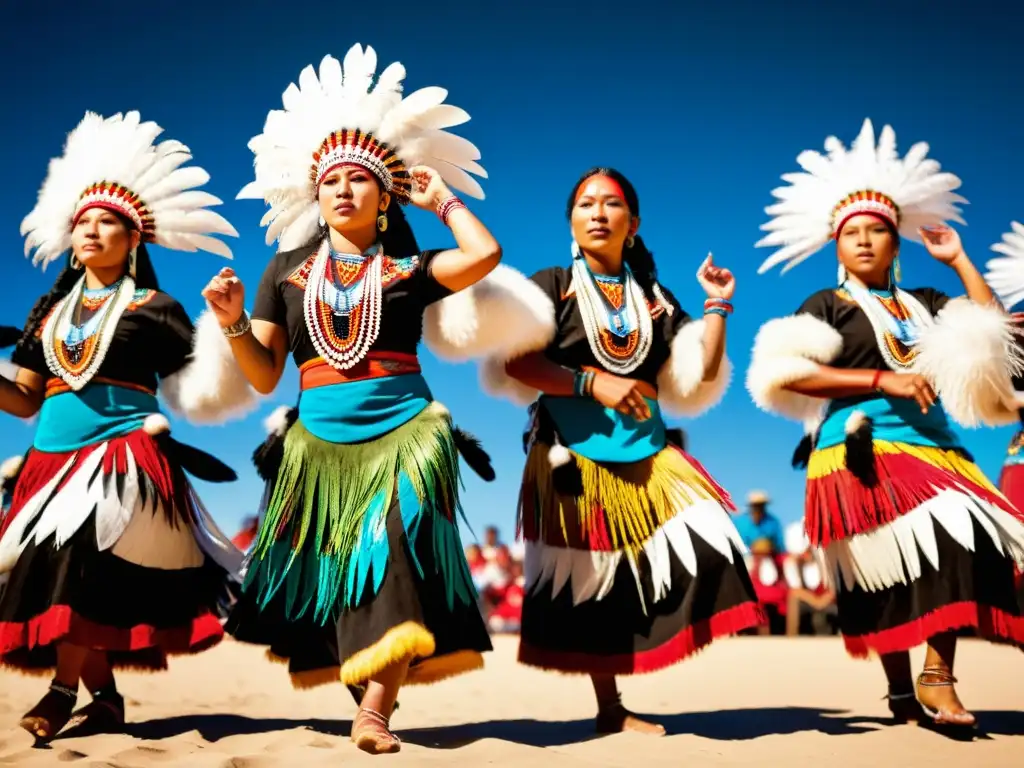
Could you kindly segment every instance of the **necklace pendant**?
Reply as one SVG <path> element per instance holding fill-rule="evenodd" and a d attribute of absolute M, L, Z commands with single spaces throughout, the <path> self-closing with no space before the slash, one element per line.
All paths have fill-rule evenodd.
<path fill-rule="evenodd" d="M 342 314 L 332 314 L 332 325 L 335 335 L 342 339 L 348 338 L 351 330 L 351 316 L 347 313 Z"/>
<path fill-rule="evenodd" d="M 71 344 L 65 344 L 65 352 L 68 360 L 72 365 L 76 366 L 82 361 L 84 345 L 82 342 L 76 342 Z"/>

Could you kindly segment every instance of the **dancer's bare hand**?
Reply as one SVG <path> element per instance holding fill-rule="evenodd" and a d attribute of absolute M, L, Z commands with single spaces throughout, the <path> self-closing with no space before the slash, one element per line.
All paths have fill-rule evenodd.
<path fill-rule="evenodd" d="M 652 417 L 651 411 L 644 397 L 640 392 L 636 380 L 622 377 L 603 372 L 598 372 L 595 377 L 592 390 L 592 397 L 604 406 L 633 417 L 640 421 L 644 421 Z"/>
<path fill-rule="evenodd" d="M 921 408 L 922 413 L 926 413 L 937 402 L 937 396 L 928 381 L 920 375 L 907 373 L 884 372 L 879 380 L 879 386 L 884 393 L 894 397 L 915 400 Z"/>
<path fill-rule="evenodd" d="M 209 282 L 202 292 L 204 298 L 213 312 L 222 328 L 227 328 L 236 323 L 241 319 L 244 309 L 245 292 L 242 282 L 236 275 L 233 269 L 225 267 Z"/>

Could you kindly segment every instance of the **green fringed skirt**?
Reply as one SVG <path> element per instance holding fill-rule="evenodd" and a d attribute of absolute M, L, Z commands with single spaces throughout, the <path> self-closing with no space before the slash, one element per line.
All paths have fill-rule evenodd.
<path fill-rule="evenodd" d="M 445 407 L 435 402 L 413 419 L 378 439 L 356 444 L 334 444 L 315 437 L 298 420 L 286 434 L 282 464 L 265 494 L 261 526 L 251 552 L 241 595 L 225 627 L 239 641 L 267 645 L 270 657 L 288 662 L 294 685 L 302 688 L 339 679 L 350 685 L 362 685 L 389 664 L 411 658 L 407 683 L 426 683 L 483 666 L 481 652 L 492 650 L 458 532 L 460 476 L 450 417 Z"/>

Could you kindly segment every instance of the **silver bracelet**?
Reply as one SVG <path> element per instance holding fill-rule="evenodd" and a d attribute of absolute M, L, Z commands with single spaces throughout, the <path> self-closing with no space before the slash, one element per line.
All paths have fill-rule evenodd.
<path fill-rule="evenodd" d="M 249 331 L 251 327 L 250 319 L 248 313 L 244 311 L 241 317 L 236 323 L 222 329 L 224 336 L 230 339 L 240 337 Z"/>

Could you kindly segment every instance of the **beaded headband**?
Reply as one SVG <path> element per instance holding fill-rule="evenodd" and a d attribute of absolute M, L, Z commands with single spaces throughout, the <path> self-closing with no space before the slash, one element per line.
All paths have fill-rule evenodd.
<path fill-rule="evenodd" d="M 144 240 L 151 241 L 155 235 L 154 217 L 140 197 L 123 185 L 105 181 L 101 181 L 88 187 L 78 201 L 72 221 L 72 227 L 86 211 L 95 208 L 103 208 L 120 214 L 130 219 Z"/>

